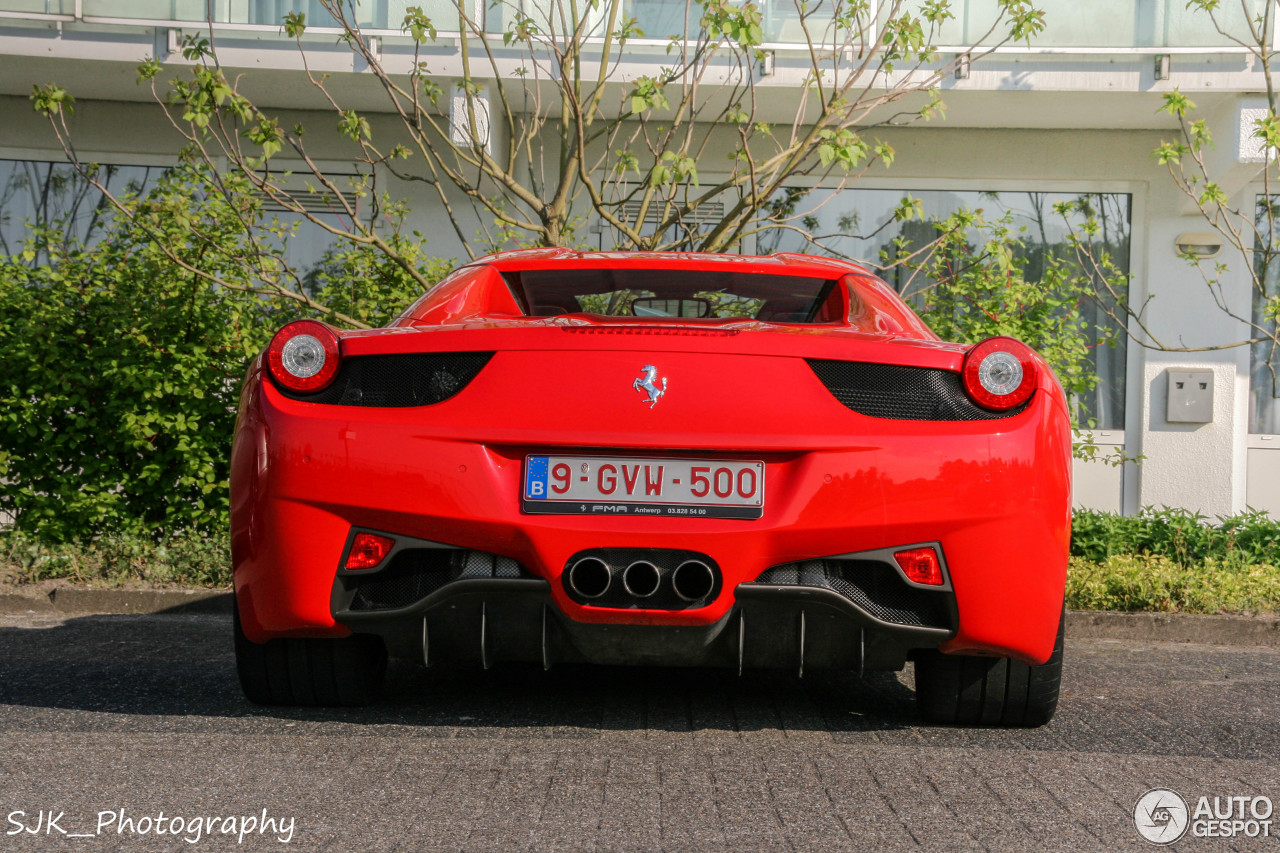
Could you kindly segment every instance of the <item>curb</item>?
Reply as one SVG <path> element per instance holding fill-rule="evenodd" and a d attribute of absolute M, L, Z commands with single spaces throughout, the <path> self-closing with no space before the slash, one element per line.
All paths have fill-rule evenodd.
<path fill-rule="evenodd" d="M 1141 612 L 1135 613 L 1087 611 L 1068 611 L 1065 632 L 1069 639 L 1106 639 L 1222 645 L 1246 645 L 1280 647 L 1280 616 L 1247 616 Z"/>
<path fill-rule="evenodd" d="M 0 593 L 0 614 L 33 613 L 91 615 L 150 614 L 230 614 L 233 596 L 231 592 L 218 590 L 148 590 L 102 589 L 68 586 L 56 588 L 45 594 L 28 594 L 10 591 Z"/>
<path fill-rule="evenodd" d="M 1127 613 L 1071 610 L 1067 612 L 1065 632 L 1068 639 L 1104 639 L 1163 642 L 1280 647 L 1280 616 L 1263 617 L 1166 613 Z M 197 614 L 230 615 L 232 607 L 232 592 L 217 590 L 148 590 L 102 589 L 67 586 L 57 588 L 46 594 L 31 594 L 9 590 L 0 593 L 0 614 L 38 613 L 88 615 Z"/>

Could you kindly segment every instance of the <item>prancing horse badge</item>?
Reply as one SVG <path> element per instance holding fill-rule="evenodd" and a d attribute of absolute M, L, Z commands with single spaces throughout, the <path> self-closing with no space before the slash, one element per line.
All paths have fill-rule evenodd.
<path fill-rule="evenodd" d="M 641 402 L 648 402 L 651 410 L 667 391 L 667 381 L 665 377 L 661 378 L 661 388 L 657 383 L 657 368 L 652 365 L 647 365 L 642 368 L 642 375 L 633 381 L 633 389 L 647 394 L 647 399 Z"/>

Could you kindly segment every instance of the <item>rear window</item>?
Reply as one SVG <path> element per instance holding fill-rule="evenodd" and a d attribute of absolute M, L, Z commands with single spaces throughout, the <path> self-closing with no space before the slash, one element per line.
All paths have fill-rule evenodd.
<path fill-rule="evenodd" d="M 831 320 L 824 309 L 836 281 L 822 278 L 712 270 L 682 270 L 627 268 L 597 269 L 563 268 L 506 273 L 507 278 L 529 316 L 548 316 L 579 313 L 659 319 L 714 320 L 741 318 L 783 323 L 811 323 Z"/>

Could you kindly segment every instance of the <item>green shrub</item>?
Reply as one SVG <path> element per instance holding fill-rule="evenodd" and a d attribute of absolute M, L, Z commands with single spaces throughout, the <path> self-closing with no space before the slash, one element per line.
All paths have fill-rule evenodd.
<path fill-rule="evenodd" d="M 1135 517 L 1087 510 L 1076 510 L 1073 519 L 1071 555 L 1097 563 L 1116 555 L 1148 555 L 1164 557 L 1182 567 L 1193 568 L 1215 561 L 1228 566 L 1245 566 L 1257 564 L 1280 565 L 1280 523 L 1270 520 L 1264 512 L 1250 511 L 1220 519 L 1218 524 L 1212 524 L 1203 515 L 1182 509 L 1146 507 Z"/>
<path fill-rule="evenodd" d="M 5 481 L 0 507 L 15 514 L 18 528 L 38 532 L 44 542 L 86 539 L 102 531 L 214 530 L 226 523 L 228 448 L 240 378 L 249 357 L 262 346 L 279 312 L 258 296 L 214 285 L 169 260 L 151 237 L 164 241 L 184 257 L 198 255 L 204 270 L 232 281 L 244 281 L 239 224 L 219 196 L 201 193 L 198 176 L 182 169 L 166 175 L 146 197 L 129 199 L 139 222 L 114 216 L 92 247 L 67 246 L 36 230 L 22 255 L 0 258 L 0 480 Z M 32 264 L 37 244 L 47 252 L 48 264 Z M 208 239 L 196 246 L 187 235 L 194 228 Z"/>
<path fill-rule="evenodd" d="M 79 246 L 54 230 L 32 229 L 26 248 L 16 256 L 0 255 L 0 510 L 13 514 L 17 529 L 37 534 L 41 542 L 86 542 L 104 534 L 163 536 L 182 530 L 215 536 L 227 526 L 229 458 L 237 398 L 247 363 L 286 321 L 317 313 L 268 283 L 291 277 L 280 260 L 295 228 L 264 214 L 262 200 L 242 176 L 223 175 L 215 182 L 204 168 L 186 162 L 165 174 L 146 194 L 121 199 L 129 214 L 106 216 L 92 246 Z M 338 303 L 337 310 L 359 322 L 381 324 L 422 291 L 416 281 L 370 246 L 339 243 L 328 252 L 306 286 Z M 386 238 L 437 281 L 449 264 L 424 257 L 421 235 L 401 236 L 395 219 Z"/>
<path fill-rule="evenodd" d="M 158 539 L 144 535 L 112 534 L 103 536 L 89 543 L 47 542 L 28 534 L 14 532 L 0 536 L 0 575 L 10 582 L 22 584 L 56 580 L 117 586 L 139 581 L 146 584 L 225 588 L 231 584 L 231 567 L 229 537 L 225 530 L 209 534 L 187 531 Z"/>
<path fill-rule="evenodd" d="M 1229 565 L 1213 559 L 1195 566 L 1184 566 L 1161 554 L 1116 554 L 1097 561 L 1076 557 L 1071 558 L 1068 574 L 1066 599 L 1068 608 L 1089 610 L 1211 613 L 1280 613 L 1280 569 L 1275 564 Z"/>

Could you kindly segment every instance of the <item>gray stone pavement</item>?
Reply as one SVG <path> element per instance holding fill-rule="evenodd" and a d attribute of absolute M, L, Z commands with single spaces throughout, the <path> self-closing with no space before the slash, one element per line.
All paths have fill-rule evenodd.
<path fill-rule="evenodd" d="M 1136 832 L 1130 814 L 1139 795 L 1153 787 L 1170 787 L 1194 803 L 1199 796 L 1266 796 L 1280 804 L 1280 649 L 1069 640 L 1062 704 L 1053 724 L 1038 730 L 950 729 L 921 725 L 914 715 L 911 672 L 864 679 L 696 671 L 574 667 L 431 673 L 399 666 L 387 696 L 369 709 L 311 711 L 255 708 L 242 699 L 235 679 L 228 622 L 221 617 L 0 615 L 0 850 L 744 850 L 1151 850 Z M 262 815 L 294 822 L 287 844 L 264 835 L 166 836 L 96 832 L 99 812 L 123 810 L 125 818 Z M 1173 850 L 1278 850 L 1277 840 L 1188 838 Z M 87 838 L 16 831 L 10 813 L 29 830 L 46 809 L 64 813 L 57 826 Z"/>

